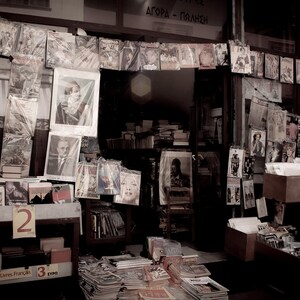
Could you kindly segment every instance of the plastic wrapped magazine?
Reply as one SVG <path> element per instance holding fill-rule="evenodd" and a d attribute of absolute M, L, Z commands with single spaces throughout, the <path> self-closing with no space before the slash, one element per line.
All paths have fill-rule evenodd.
<path fill-rule="evenodd" d="M 38 100 L 40 91 L 42 72 L 43 64 L 41 59 L 30 55 L 15 54 L 11 66 L 11 70 L 9 82 L 9 89 L 8 94 L 20 98 L 24 98 L 29 100 L 36 101 Z"/>
<path fill-rule="evenodd" d="M 199 58 L 199 69 L 215 69 L 216 67 L 216 61 L 215 56 L 214 45 L 211 43 L 204 44 L 203 42 L 203 44 L 199 44 L 197 50 L 197 55 Z"/>
<path fill-rule="evenodd" d="M 11 56 L 14 51 L 16 46 L 17 40 L 20 31 L 21 23 L 11 22 L 4 19 L 0 19 L 0 33 L 1 31 L 0 38 L 0 55 L 6 56 L 7 57 Z"/>
<path fill-rule="evenodd" d="M 179 53 L 179 45 L 175 43 L 161 43 L 160 46 L 160 69 L 163 70 L 180 70 Z"/>
<path fill-rule="evenodd" d="M 22 169 L 21 174 L 23 178 L 29 176 L 30 163 L 31 159 L 32 145 L 32 140 L 31 136 L 23 135 L 17 135 L 8 133 L 4 133 L 2 142 L 1 163 L 1 170 L 4 165 L 21 165 Z"/>
<path fill-rule="evenodd" d="M 199 66 L 198 46 L 197 44 L 180 44 L 178 48 L 179 50 L 179 54 L 180 68 L 198 68 Z"/>
<path fill-rule="evenodd" d="M 21 54 L 30 55 L 41 58 L 41 59 L 45 60 L 45 53 L 47 37 L 47 31 L 49 30 L 37 26 L 26 24 L 22 23 L 24 24 L 21 24 L 20 34 L 17 45 L 16 50 L 17 53 Z"/>
<path fill-rule="evenodd" d="M 16 134 L 21 134 L 34 136 L 35 129 L 36 123 L 38 106 L 38 102 L 25 100 L 20 98 L 20 99 L 9 95 L 6 108 L 6 112 L 4 126 L 4 132 Z"/>
<path fill-rule="evenodd" d="M 122 167 L 120 173 L 120 194 L 114 196 L 114 202 L 117 203 L 125 204 L 130 205 L 139 205 L 140 196 L 141 178 L 141 171 L 134 170 L 130 170 L 124 167 Z"/>
<path fill-rule="evenodd" d="M 97 179 L 98 187 L 97 191 L 99 194 L 114 195 L 120 194 L 120 179 L 121 161 L 119 161 L 111 159 L 107 160 L 102 157 L 98 158 Z"/>
<path fill-rule="evenodd" d="M 160 70 L 159 49 L 159 43 L 155 42 L 156 43 L 151 43 L 141 42 L 140 45 L 139 57 L 140 61 L 140 66 L 141 70 L 149 70 L 151 71 L 156 70 Z"/>
<path fill-rule="evenodd" d="M 75 57 L 74 61 L 73 66 L 74 69 L 96 71 L 98 71 L 100 66 L 98 41 L 97 37 L 89 36 L 75 36 Z"/>
<path fill-rule="evenodd" d="M 52 68 L 57 67 L 63 67 L 70 68 L 73 66 L 73 62 L 75 57 L 75 36 L 70 33 L 60 32 L 48 31 L 47 45 L 46 60 L 46 67 Z"/>
<path fill-rule="evenodd" d="M 119 65 L 120 55 L 119 55 L 121 40 L 116 39 L 100 38 L 99 41 L 99 51 L 100 67 L 105 69 L 118 70 L 119 70 Z"/>
<path fill-rule="evenodd" d="M 100 195 L 98 194 L 97 193 L 97 161 L 96 163 L 92 162 L 88 163 L 89 162 L 79 162 L 77 166 L 76 178 L 75 185 L 75 197 L 81 198 L 85 198 L 100 199 Z"/>
<path fill-rule="evenodd" d="M 139 55 L 139 51 L 140 47 L 139 42 L 135 41 L 125 41 L 121 43 L 120 52 L 120 70 L 137 71 L 140 69 Z"/>

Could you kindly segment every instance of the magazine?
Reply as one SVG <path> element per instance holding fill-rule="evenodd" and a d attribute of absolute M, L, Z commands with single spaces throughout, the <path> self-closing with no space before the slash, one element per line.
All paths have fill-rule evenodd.
<path fill-rule="evenodd" d="M 152 71 L 156 70 L 160 70 L 160 63 L 159 56 L 160 58 L 159 47 L 159 43 L 155 42 L 156 43 L 151 43 L 141 42 L 140 45 L 139 57 L 141 70 L 148 70 Z"/>
<path fill-rule="evenodd" d="M 122 41 L 117 39 L 99 38 L 99 52 L 100 68 L 115 70 L 119 70 L 119 51 L 121 42 Z"/>
<path fill-rule="evenodd" d="M 180 70 L 179 53 L 178 44 L 174 43 L 161 43 L 160 46 L 160 69 L 163 70 Z"/>
<path fill-rule="evenodd" d="M 27 205 L 28 203 L 28 182 L 24 181 L 6 181 L 5 184 L 5 205 Z"/>

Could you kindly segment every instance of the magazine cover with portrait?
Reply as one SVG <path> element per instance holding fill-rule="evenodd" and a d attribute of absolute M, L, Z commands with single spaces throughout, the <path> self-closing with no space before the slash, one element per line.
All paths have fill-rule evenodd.
<path fill-rule="evenodd" d="M 100 78 L 100 72 L 95 72 L 83 71 L 61 68 L 54 68 L 54 73 L 50 123 L 50 129 L 53 130 L 64 131 L 66 133 L 97 137 L 98 115 L 99 100 Z"/>
<path fill-rule="evenodd" d="M 228 165 L 227 176 L 230 177 L 235 177 L 242 178 L 243 174 L 243 170 L 244 156 L 245 152 L 244 149 L 236 148 L 238 147 L 231 146 L 229 152 Z"/>
<path fill-rule="evenodd" d="M 138 206 L 139 204 L 140 197 L 141 177 L 141 171 L 134 170 L 130 170 L 124 167 L 122 167 L 120 173 L 120 194 L 114 196 L 113 202 L 116 203 L 131 205 L 135 205 Z"/>
<path fill-rule="evenodd" d="M 77 166 L 79 159 L 80 150 L 81 142 L 81 136 L 73 135 L 63 134 L 59 132 L 49 132 L 48 142 L 47 147 L 47 151 L 45 163 L 44 174 L 45 177 L 51 180 L 67 181 L 74 182 L 76 181 L 76 174 Z"/>
<path fill-rule="evenodd" d="M 159 195 L 160 205 L 167 205 L 166 192 L 166 188 L 171 187 L 177 187 L 190 188 L 190 194 L 192 195 L 192 159 L 192 153 L 187 151 L 168 151 L 166 150 L 161 153 L 159 169 Z"/>

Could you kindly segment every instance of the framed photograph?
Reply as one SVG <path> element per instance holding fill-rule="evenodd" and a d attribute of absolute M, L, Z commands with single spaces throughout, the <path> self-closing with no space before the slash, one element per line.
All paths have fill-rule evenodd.
<path fill-rule="evenodd" d="M 54 131 L 61 131 L 72 134 L 97 137 L 98 115 L 100 82 L 100 74 L 101 73 L 61 68 L 55 68 L 54 73 L 50 123 L 50 129 Z"/>
<path fill-rule="evenodd" d="M 190 193 L 192 196 L 192 153 L 187 151 L 166 151 L 161 152 L 159 171 L 159 197 L 161 205 L 167 205 L 166 192 L 166 187 L 179 187 L 190 188 Z"/>
<path fill-rule="evenodd" d="M 59 132 L 49 132 L 44 172 L 45 177 L 51 180 L 55 180 L 75 182 L 76 180 L 76 171 L 79 158 L 81 142 L 81 136 L 75 135 L 71 135 L 63 134 Z"/>

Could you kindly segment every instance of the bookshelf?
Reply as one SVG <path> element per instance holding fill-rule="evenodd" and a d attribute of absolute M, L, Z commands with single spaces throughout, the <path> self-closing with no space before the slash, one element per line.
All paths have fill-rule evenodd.
<path fill-rule="evenodd" d="M 0 272 L 4 274 L 12 274 L 18 272 L 22 273 L 22 271 L 27 270 L 27 276 L 23 276 L 15 277 L 6 275 L 0 276 L 0 285 L 14 283 L 41 280 L 68 277 L 77 277 L 78 273 L 79 238 L 80 237 L 81 219 L 81 207 L 80 203 L 60 204 L 45 204 L 35 205 L 36 223 L 36 238 L 24 238 L 9 240 L 12 235 L 12 226 L 13 206 L 4 206 L 0 207 L 1 221 L 0 221 L 1 247 L 7 243 L 11 243 L 20 246 L 26 245 L 28 241 L 38 242 L 41 237 L 49 236 L 47 234 L 60 234 L 64 233 L 65 235 L 66 242 L 71 249 L 71 262 L 67 262 L 47 265 L 46 264 L 18 267 L 17 268 L 3 269 Z M 44 272 L 44 270 L 48 270 L 50 272 Z"/>

